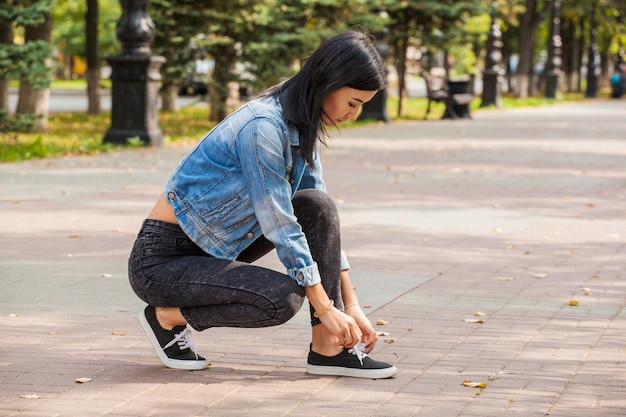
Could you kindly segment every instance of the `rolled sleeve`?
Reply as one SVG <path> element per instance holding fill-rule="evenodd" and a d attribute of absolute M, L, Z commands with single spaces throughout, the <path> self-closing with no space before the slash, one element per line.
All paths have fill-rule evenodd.
<path fill-rule="evenodd" d="M 350 265 L 346 254 L 342 249 L 341 254 L 341 270 L 348 270 L 350 269 Z"/>
<path fill-rule="evenodd" d="M 298 284 L 304 287 L 311 286 L 321 283 L 321 278 L 318 267 L 317 262 L 312 265 L 304 268 L 297 269 L 297 268 L 290 269 L 288 272 L 291 277 L 296 280 Z"/>

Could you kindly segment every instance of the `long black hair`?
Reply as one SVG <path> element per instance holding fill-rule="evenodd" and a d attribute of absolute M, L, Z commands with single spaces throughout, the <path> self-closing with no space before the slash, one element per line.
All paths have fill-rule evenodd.
<path fill-rule="evenodd" d="M 307 60 L 300 71 L 296 75 L 266 91 L 263 95 L 277 97 L 281 104 L 285 121 L 298 129 L 300 137 L 300 150 L 304 159 L 312 166 L 317 139 L 323 144 L 326 131 L 321 118 L 322 104 L 329 94 L 343 87 L 347 87 L 367 91 L 379 91 L 385 87 L 385 68 L 380 55 L 368 37 L 363 33 L 355 31 L 348 31 L 330 38 L 320 45 Z"/>

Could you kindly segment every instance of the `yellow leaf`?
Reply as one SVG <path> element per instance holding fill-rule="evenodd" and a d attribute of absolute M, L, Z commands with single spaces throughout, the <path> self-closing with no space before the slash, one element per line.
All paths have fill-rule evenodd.
<path fill-rule="evenodd" d="M 481 312 L 476 312 L 475 311 L 474 316 L 486 316 L 486 314 Z"/>
<path fill-rule="evenodd" d="M 124 336 L 129 332 L 126 330 L 122 331 L 112 331 L 111 334 L 120 336 Z"/>
<path fill-rule="evenodd" d="M 385 338 L 384 343 L 391 344 L 395 342 L 395 339 L 386 339 Z"/>
<path fill-rule="evenodd" d="M 80 235 L 76 234 L 70 234 L 68 237 L 68 238 L 73 239 L 81 239 L 82 237 Z"/>
<path fill-rule="evenodd" d="M 488 384 L 484 382 L 476 383 L 478 382 L 473 382 L 470 380 L 464 380 L 462 384 L 463 385 L 467 387 L 474 388 L 485 388 L 487 385 Z"/>
<path fill-rule="evenodd" d="M 380 319 L 376 321 L 376 325 L 382 325 L 380 326 L 388 325 L 389 323 L 388 321 L 382 320 Z"/>
<path fill-rule="evenodd" d="M 534 276 L 532 277 L 541 279 L 544 278 L 545 278 L 549 275 L 545 273 L 536 273 L 532 275 Z"/>
<path fill-rule="evenodd" d="M 569 306 L 577 306 L 579 305 L 579 301 L 575 300 L 570 300 L 568 303 Z"/>
<path fill-rule="evenodd" d="M 20 398 L 29 399 L 35 399 L 42 398 L 39 395 L 35 394 L 26 394 L 24 395 L 20 395 Z"/>
<path fill-rule="evenodd" d="M 378 331 L 376 333 L 377 336 L 389 336 L 389 333 L 388 332 Z"/>
<path fill-rule="evenodd" d="M 74 381 L 77 383 L 84 383 L 91 382 L 92 380 L 91 378 L 83 377 L 79 378 L 78 378 Z"/>
<path fill-rule="evenodd" d="M 471 319 L 467 318 L 467 319 L 463 320 L 468 323 L 476 323 L 480 324 L 484 323 L 483 320 L 479 319 Z"/>

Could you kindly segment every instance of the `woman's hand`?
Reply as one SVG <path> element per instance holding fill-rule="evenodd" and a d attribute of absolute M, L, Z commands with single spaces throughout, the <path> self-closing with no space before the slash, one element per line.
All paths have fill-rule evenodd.
<path fill-rule="evenodd" d="M 363 341 L 363 332 L 355 319 L 334 307 L 332 307 L 327 313 L 320 317 L 321 322 L 336 339 L 335 344 L 342 347 L 350 348 Z"/>
<path fill-rule="evenodd" d="M 374 348 L 378 340 L 377 334 L 370 321 L 357 303 L 352 305 L 349 305 L 346 309 L 346 313 L 354 319 L 362 334 L 361 342 L 366 345 L 365 352 L 367 353 L 371 352 Z"/>

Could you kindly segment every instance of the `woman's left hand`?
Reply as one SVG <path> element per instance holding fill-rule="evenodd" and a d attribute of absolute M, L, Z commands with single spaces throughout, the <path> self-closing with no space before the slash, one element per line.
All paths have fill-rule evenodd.
<path fill-rule="evenodd" d="M 377 334 L 370 321 L 362 310 L 359 305 L 351 305 L 346 309 L 345 313 L 354 318 L 358 326 L 362 332 L 362 337 L 361 342 L 366 345 L 365 352 L 367 353 L 371 352 L 374 348 L 378 340 Z"/>

